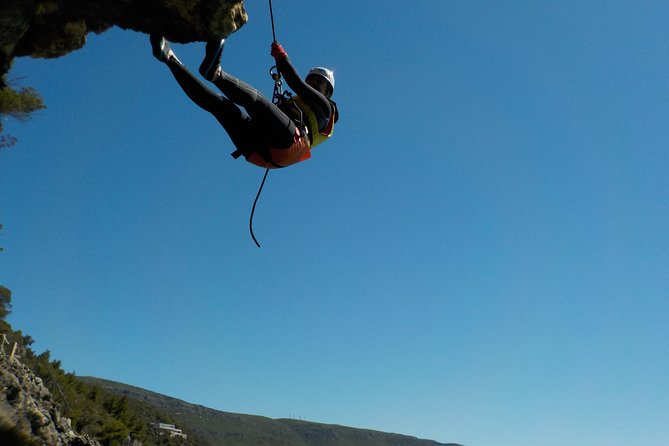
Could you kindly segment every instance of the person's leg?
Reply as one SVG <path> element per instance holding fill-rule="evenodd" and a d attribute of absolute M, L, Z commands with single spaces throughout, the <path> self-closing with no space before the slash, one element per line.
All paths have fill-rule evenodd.
<path fill-rule="evenodd" d="M 194 103 L 212 114 L 227 132 L 236 148 L 245 154 L 267 144 L 262 138 L 263 132 L 258 130 L 240 108 L 228 99 L 213 91 L 196 77 L 177 60 L 168 60 L 167 65 L 184 92 Z"/>
<path fill-rule="evenodd" d="M 212 90 L 192 74 L 178 59 L 163 37 L 155 35 L 151 35 L 150 39 L 154 56 L 160 61 L 166 64 L 182 89 L 193 102 L 205 110 L 213 114 L 219 107 L 221 103 L 221 96 Z"/>
<path fill-rule="evenodd" d="M 213 81 L 223 94 L 234 103 L 243 107 L 249 115 L 257 128 L 266 136 L 268 145 L 275 148 L 284 148 L 292 145 L 296 128 L 291 119 L 274 105 L 257 90 L 248 84 L 233 76 L 219 69 Z"/>
<path fill-rule="evenodd" d="M 248 117 L 233 103 L 212 90 L 191 73 L 178 59 L 167 43 L 165 39 L 160 36 L 152 35 L 150 39 L 154 56 L 159 60 L 167 65 L 177 82 L 185 93 L 196 105 L 212 114 L 227 132 L 236 148 L 245 153 L 264 143 L 258 138 L 259 134 L 249 121 Z"/>
<path fill-rule="evenodd" d="M 225 101 L 221 95 L 211 89 L 196 77 L 185 67 L 178 60 L 170 59 L 165 62 L 175 79 L 182 89 L 191 100 L 200 107 L 209 112 L 215 114 Z M 233 103 L 233 107 L 238 111 L 237 115 L 241 115 L 241 111 Z"/>
<path fill-rule="evenodd" d="M 200 74 L 206 79 L 214 83 L 228 99 L 244 108 L 251 118 L 252 122 L 267 143 L 267 147 L 284 148 L 292 144 L 296 129 L 293 121 L 267 99 L 257 90 L 246 83 L 224 72 L 221 67 L 221 58 L 225 42 L 225 39 L 207 42 L 205 46 L 205 56 L 199 68 Z"/>

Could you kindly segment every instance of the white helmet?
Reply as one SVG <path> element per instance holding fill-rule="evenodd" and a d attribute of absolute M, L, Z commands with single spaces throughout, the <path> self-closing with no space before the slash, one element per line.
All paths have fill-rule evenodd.
<path fill-rule="evenodd" d="M 326 79 L 332 88 L 333 91 L 335 86 L 334 72 L 328 68 L 320 67 L 314 67 L 308 72 L 307 77 L 314 75 L 320 76 Z"/>

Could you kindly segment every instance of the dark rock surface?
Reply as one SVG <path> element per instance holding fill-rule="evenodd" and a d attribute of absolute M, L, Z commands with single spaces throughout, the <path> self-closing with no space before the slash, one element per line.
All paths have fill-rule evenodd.
<path fill-rule="evenodd" d="M 242 0 L 2 0 L 0 11 L 0 88 L 5 87 L 5 79 L 14 58 L 24 56 L 49 58 L 58 57 L 83 47 L 89 32 L 100 33 L 114 26 L 149 34 L 156 33 L 162 34 L 170 41 L 182 43 L 211 40 L 227 36 L 241 27 L 248 20 Z"/>

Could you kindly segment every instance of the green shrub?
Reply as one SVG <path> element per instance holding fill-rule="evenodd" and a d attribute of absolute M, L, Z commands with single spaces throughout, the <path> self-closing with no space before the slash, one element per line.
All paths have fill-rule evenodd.
<path fill-rule="evenodd" d="M 31 87 L 24 87 L 17 91 L 6 86 L 0 90 L 0 115 L 5 116 L 10 116 L 20 120 L 24 120 L 29 118 L 32 112 L 46 107 L 37 91 Z"/>

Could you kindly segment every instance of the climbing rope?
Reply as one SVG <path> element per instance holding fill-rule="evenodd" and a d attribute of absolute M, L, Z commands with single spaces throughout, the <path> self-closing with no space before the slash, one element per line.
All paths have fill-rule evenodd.
<path fill-rule="evenodd" d="M 272 0 L 269 0 L 269 6 L 271 21 L 272 31 L 273 37 L 273 41 L 276 42 L 277 41 L 276 38 L 275 28 L 273 11 L 272 4 Z"/>
<path fill-rule="evenodd" d="M 249 228 L 251 236 L 256 246 L 260 248 L 260 245 L 255 236 L 253 229 L 253 219 L 257 203 L 264 186 L 267 176 L 269 172 L 269 168 L 267 168 L 255 198 L 253 204 L 249 220 Z M 270 75 L 274 81 L 273 103 L 277 103 L 283 95 L 281 77 L 278 70 L 275 72 L 271 71 L 277 67 L 272 67 L 270 70 Z M 269 7 L 272 30 L 273 42 L 277 42 L 276 38 L 272 0 L 269 0 Z"/>
<path fill-rule="evenodd" d="M 256 205 L 260 196 L 262 190 L 269 171 L 269 168 L 266 170 L 260 186 L 254 201 L 251 212 L 249 222 L 249 227 L 252 238 L 256 245 L 260 248 L 260 245 L 256 238 L 254 234 L 253 227 L 253 218 L 255 211 Z"/>

